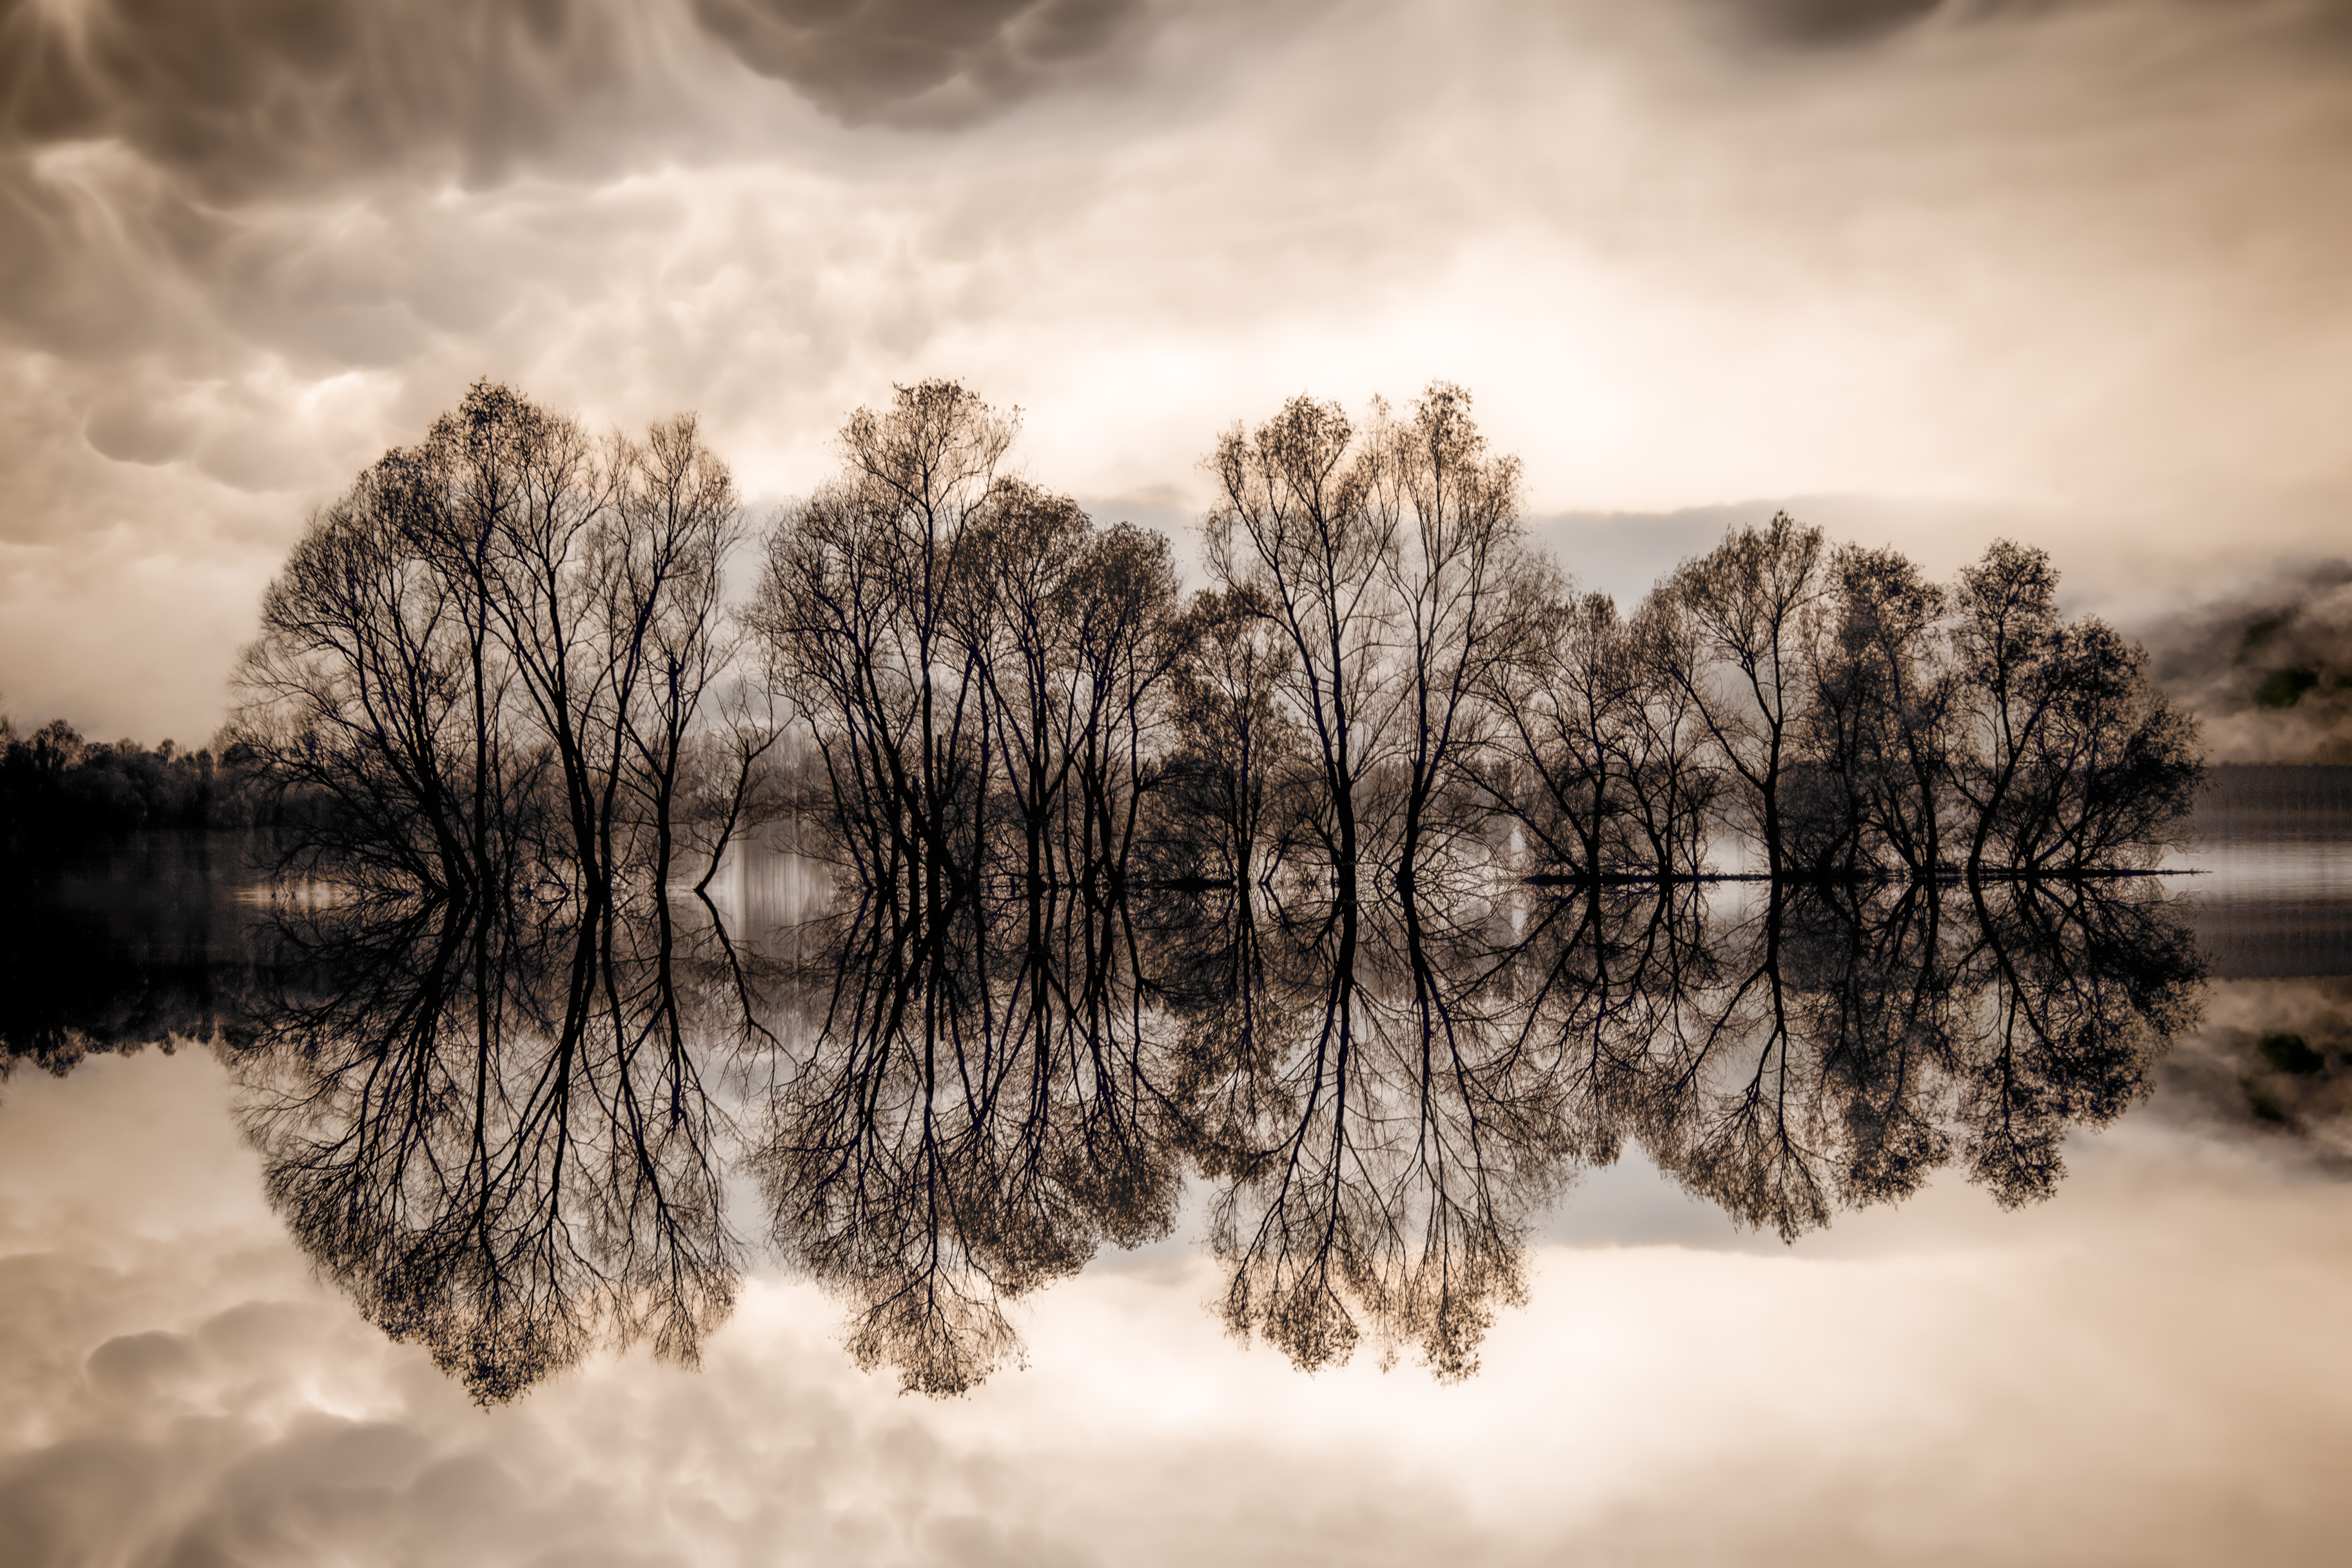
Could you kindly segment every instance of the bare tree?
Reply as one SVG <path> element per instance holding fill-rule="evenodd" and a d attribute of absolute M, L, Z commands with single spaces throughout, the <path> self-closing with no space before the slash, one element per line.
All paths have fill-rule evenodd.
<path fill-rule="evenodd" d="M 2013 794 L 2058 692 L 2045 676 L 2062 622 L 2054 602 L 2056 577 L 2046 552 L 2000 540 L 1979 564 L 1962 569 L 1952 638 L 1966 689 L 1960 731 L 1961 747 L 1950 773 L 1955 786 L 1973 813 L 1966 869 L 1972 879 L 1980 873 L 1987 851 L 2007 816 Z"/>
<path fill-rule="evenodd" d="M 2032 762 L 2013 788 L 2007 858 L 2020 871 L 2075 873 L 2145 867 L 2185 832 L 2202 773 L 2196 725 L 2145 679 L 2146 652 L 2093 617 L 2064 626 L 2052 649 L 2044 680 L 2056 691 L 2049 717 L 2033 737 Z"/>
<path fill-rule="evenodd" d="M 600 900 L 639 847 L 618 840 L 645 826 L 656 884 L 667 878 L 678 764 L 703 692 L 730 656 L 719 587 L 738 522 L 730 479 L 685 416 L 656 426 L 644 443 L 591 441 L 575 423 L 541 409 L 505 387 L 483 382 L 415 448 L 390 453 L 313 523 L 266 598 L 261 633 L 240 671 L 243 700 L 233 731 L 278 783 L 336 803 L 309 843 L 351 865 L 373 864 L 429 888 L 481 891 L 508 888 L 534 864 Z"/>
<path fill-rule="evenodd" d="M 583 885 L 599 897 L 610 872 L 604 860 L 603 807 L 617 787 L 616 701 L 611 650 L 594 625 L 598 586 L 590 557 L 613 492 L 611 471 L 587 433 L 575 422 L 539 408 L 504 386 L 478 383 L 457 411 L 436 421 L 425 445 L 450 484 L 428 535 L 446 573 L 470 590 L 468 634 L 478 646 L 492 642 L 517 674 L 516 689 L 535 717 L 537 734 L 552 752 Z"/>
<path fill-rule="evenodd" d="M 684 818 L 682 830 L 694 852 L 705 858 L 705 867 L 692 891 L 703 898 L 741 828 L 784 814 L 793 805 L 769 761 L 791 732 L 787 710 L 779 703 L 772 680 L 744 675 L 721 690 L 710 718 L 700 766 L 690 770 L 688 784 L 696 798 Z"/>
<path fill-rule="evenodd" d="M 510 668 L 491 657 L 479 601 L 425 549 L 418 519 L 437 516 L 442 475 L 428 453 L 389 455 L 310 523 L 263 598 L 260 636 L 247 652 L 237 678 L 242 700 L 231 731 L 281 788 L 306 792 L 332 805 L 308 847 L 336 858 L 355 874 L 381 873 L 439 890 L 477 887 L 492 869 L 492 808 L 506 802 L 515 784 L 507 768 L 502 716 Z"/>
<path fill-rule="evenodd" d="M 1658 671 L 1679 684 L 1731 773 L 1745 788 L 1745 806 L 1773 877 L 1782 874 L 1781 786 L 1796 724 L 1809 699 L 1811 618 L 1822 592 L 1823 543 L 1820 531 L 1778 512 L 1765 527 L 1734 531 L 1715 551 L 1679 568 L 1664 589 L 1687 620 L 1705 664 L 1693 667 L 1664 662 Z"/>
<path fill-rule="evenodd" d="M 1933 877 L 1942 864 L 1944 805 L 1958 682 L 1941 631 L 1948 596 L 1896 552 L 1845 546 L 1833 553 L 1830 627 L 1822 643 L 1817 722 L 1808 750 L 1813 761 L 1839 781 L 1844 842 L 1851 857 L 1868 863 L 1887 853 L 1912 877 Z"/>
<path fill-rule="evenodd" d="M 1262 870 L 1257 849 L 1266 831 L 1269 799 L 1276 780 L 1298 755 L 1300 736 L 1277 701 L 1277 688 L 1294 655 L 1273 624 L 1267 603 L 1252 589 L 1203 590 L 1194 595 L 1174 637 L 1187 652 L 1173 673 L 1172 700 L 1179 748 L 1171 767 L 1170 837 L 1181 840 L 1206 839 L 1205 855 L 1220 862 L 1242 900 L 1247 901 Z"/>
<path fill-rule="evenodd" d="M 652 837 L 649 879 L 657 903 L 668 883 L 676 845 L 679 784 L 689 738 L 707 692 L 736 654 L 735 628 L 723 605 L 723 566 L 741 536 L 741 513 L 727 468 L 701 444 L 695 418 L 688 414 L 654 426 L 644 443 L 616 443 L 614 457 L 620 472 L 613 524 L 598 545 L 596 565 L 604 584 L 605 634 L 614 647 L 617 690 L 635 693 L 635 700 L 616 705 L 628 779 Z M 746 770 L 771 741 L 751 749 L 738 712 L 729 729 L 734 754 Z M 605 813 L 604 856 L 612 860 L 612 812 Z"/>
<path fill-rule="evenodd" d="M 1168 541 L 1162 536 L 1122 522 L 1094 535 L 1068 583 L 1069 649 L 1081 701 L 1074 706 L 1076 725 L 1067 741 L 1077 791 L 1077 841 L 1069 858 L 1092 879 L 1110 886 L 1120 880 L 1133 846 L 1141 802 L 1153 779 L 1147 755 L 1157 753 L 1166 677 L 1186 651 L 1177 619 L 1178 595 Z"/>
<path fill-rule="evenodd" d="M 1079 724 L 1069 610 L 1074 580 L 1085 559 L 1091 524 L 1075 502 L 1016 480 L 1001 480 L 982 518 L 961 541 L 955 565 L 957 626 L 985 682 L 1006 782 L 1024 836 L 1023 876 L 1033 889 L 1058 880 L 1055 835 L 1076 754 L 1069 742 Z"/>
<path fill-rule="evenodd" d="M 866 877 L 910 875 L 929 918 L 938 918 L 955 890 L 971 879 L 991 743 L 986 684 L 978 650 L 956 635 L 957 565 L 968 536 L 986 520 L 1018 416 L 998 413 L 956 383 L 932 381 L 900 388 L 887 411 L 858 410 L 842 429 L 845 476 L 787 512 L 768 540 L 768 561 L 751 622 L 767 642 L 788 694 L 811 722 Z"/>
<path fill-rule="evenodd" d="M 1628 724 L 1620 731 L 1623 749 L 1619 775 L 1654 874 L 1664 879 L 1702 875 L 1707 829 L 1720 795 L 1722 771 L 1705 760 L 1713 742 L 1704 704 L 1699 700 L 1697 669 L 1702 661 L 1696 626 L 1670 595 L 1652 595 L 1625 624 L 1626 656 L 1633 668 L 1633 700 Z"/>
<path fill-rule="evenodd" d="M 1490 671 L 1517 654 L 1528 630 L 1513 584 L 1532 568 L 1522 543 L 1518 512 L 1520 467 L 1516 458 L 1490 456 L 1470 416 L 1471 395 L 1455 384 L 1433 382 L 1405 421 L 1381 412 L 1370 437 L 1367 503 L 1375 535 L 1391 542 L 1378 563 L 1402 626 L 1397 652 L 1402 665 L 1398 741 L 1404 770 L 1404 803 L 1397 875 L 1408 886 L 1413 883 L 1433 824 L 1433 807 L 1474 772 L 1463 766 L 1489 740 L 1493 721 L 1484 700 Z"/>
<path fill-rule="evenodd" d="M 1359 448 L 1354 427 L 1337 405 L 1297 397 L 1252 433 L 1237 426 L 1222 438 L 1211 461 L 1222 496 L 1205 523 L 1206 561 L 1213 582 L 1228 590 L 1248 589 L 1263 602 L 1291 647 L 1292 659 L 1282 683 L 1320 771 L 1326 820 L 1319 826 L 1341 901 L 1354 899 L 1360 843 L 1358 789 L 1381 753 L 1392 706 L 1387 658 L 1393 635 L 1387 563 L 1397 549 L 1398 517 L 1370 507 L 1371 467 Z"/>
<path fill-rule="evenodd" d="M 1529 576 L 1536 588 L 1523 633 L 1491 684 L 1494 706 L 1509 732 L 1507 783 L 1502 768 L 1490 771 L 1491 793 L 1510 804 L 1515 819 L 1549 870 L 1567 866 L 1584 878 L 1596 879 L 1632 858 L 1624 835 L 1630 773 L 1638 764 L 1641 689 L 1633 640 L 1606 595 L 1570 595 L 1556 569 Z"/>

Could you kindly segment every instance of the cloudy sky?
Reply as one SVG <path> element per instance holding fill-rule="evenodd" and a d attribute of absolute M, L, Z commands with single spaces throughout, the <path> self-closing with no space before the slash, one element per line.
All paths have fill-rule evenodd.
<path fill-rule="evenodd" d="M 2052 545 L 2078 602 L 2145 616 L 2341 550 L 2352 476 L 2352 5 L 2318 0 L 1592 0 L 1256 4 L 1215 0 L 0 0 L 0 703 L 21 722 L 63 714 L 92 734 L 201 740 L 220 720 L 259 593 L 310 510 L 487 374 L 604 425 L 692 407 L 763 508 L 822 478 L 842 414 L 916 376 L 949 374 L 1025 412 L 1022 464 L 1097 511 L 1183 531 L 1203 500 L 1199 460 L 1218 430 L 1305 390 L 1358 404 L 1445 377 L 1469 385 L 1488 434 L 1526 460 L 1535 521 L 1590 582 L 1627 593 L 1724 525 L 1786 500 L 1840 536 L 1900 542 L 1940 572 L 2006 531 Z"/>

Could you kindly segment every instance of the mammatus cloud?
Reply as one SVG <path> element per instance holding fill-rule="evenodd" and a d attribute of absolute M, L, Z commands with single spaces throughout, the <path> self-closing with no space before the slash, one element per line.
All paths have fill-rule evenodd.
<path fill-rule="evenodd" d="M 2130 5 L 2133 0 L 1701 0 L 1715 8 L 1719 18 L 1749 38 L 1793 47 L 1839 48 L 1874 42 L 1909 28 L 1930 23 L 1955 28 L 1981 27 L 2022 20 L 2029 23 L 2061 11 L 2091 12 Z M 2272 9 L 2313 18 L 2324 28 L 2331 19 L 2352 18 L 2352 8 L 2339 0 L 2301 0 Z M 2352 44 L 2352 32 L 2341 40 Z"/>
<path fill-rule="evenodd" d="M 1724 20 L 1750 37 L 1797 47 L 1838 47 L 1874 39 L 1937 12 L 1943 0 L 1715 0 Z"/>
<path fill-rule="evenodd" d="M 176 337 L 173 277 L 202 285 L 251 269 L 284 230 L 255 217 L 290 204 L 329 204 L 306 215 L 311 224 L 364 200 L 388 182 L 485 189 L 530 173 L 588 177 L 662 150 L 690 118 L 690 100 L 673 70 L 676 30 L 621 6 L 556 0 L 508 0 L 485 5 L 413 0 L 380 5 L 198 0 L 184 5 L 131 0 L 12 0 L 0 25 L 0 324 L 17 345 L 73 357 L 137 344 L 168 350 Z"/>
<path fill-rule="evenodd" d="M 878 120 L 907 124 L 945 126 L 976 120 L 1061 82 L 1099 73 L 1149 21 L 1145 0 L 692 0 L 696 18 L 751 70 L 789 83 L 827 111 L 853 123 Z"/>
<path fill-rule="evenodd" d="M 663 8 L 633 8 L 601 0 L 394 0 L 389 4 L 274 0 L 10 0 L 0 18 L 0 62 L 7 85 L 0 131 L 11 151 L 59 143 L 113 142 L 182 182 L 188 197 L 227 206 L 397 170 L 448 173 L 473 187 L 496 183 L 530 167 L 581 161 L 646 134 L 658 114 L 678 113 L 675 51 Z"/>

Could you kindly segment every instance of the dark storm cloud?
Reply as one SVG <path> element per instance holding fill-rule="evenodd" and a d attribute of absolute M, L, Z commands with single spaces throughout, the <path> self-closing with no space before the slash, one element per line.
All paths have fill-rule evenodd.
<path fill-rule="evenodd" d="M 1838 48 L 1887 37 L 1933 17 L 1957 26 L 2009 20 L 2031 23 L 2063 13 L 2128 8 L 2136 0 L 1699 0 L 1744 38 L 1794 48 Z M 2315 25 L 2320 35 L 2335 34 L 2352 43 L 2352 4 L 2345 0 L 2290 0 L 2271 9 Z M 2239 0 L 2205 0 L 2217 10 Z"/>
<path fill-rule="evenodd" d="M 2326 560 L 2294 563 L 2250 588 L 2173 616 L 2141 630 L 2151 655 L 2150 673 L 2166 690 L 2188 704 L 2203 724 L 2209 749 L 2216 761 L 2266 763 L 2352 763 L 2352 562 Z"/>
<path fill-rule="evenodd" d="M 356 279 L 349 258 L 326 279 L 310 259 L 341 212 L 448 186 L 484 192 L 531 176 L 576 188 L 683 155 L 688 163 L 739 151 L 760 129 L 732 82 L 757 89 L 730 56 L 843 120 L 967 121 L 1097 68 L 1146 14 L 1137 0 L 687 0 L 645 7 L 611 0 L 0 0 L 0 331 L 22 345 L 76 360 L 185 349 L 211 303 L 229 305 L 228 335 L 272 340 L 292 321 L 297 359 L 310 349 L 332 368 L 387 363 L 412 351 L 420 305 L 396 261 Z M 481 283 L 495 275 L 460 264 L 453 276 Z"/>
<path fill-rule="evenodd" d="M 311 242 L 257 227 L 252 216 L 369 197 L 393 181 L 481 189 L 529 171 L 579 175 L 655 152 L 690 117 L 663 73 L 660 18 L 561 0 L 395 0 L 375 5 L 283 0 L 93 0 L 79 5 L 0 0 L 0 330 L 19 343 L 80 362 L 132 351 L 184 352 L 204 316 L 176 284 L 203 297 L 220 279 L 265 279 Z M 378 363 L 400 342 L 399 322 L 345 321 L 337 352 L 346 362 Z M 317 305 L 298 289 L 257 315 Z"/>
<path fill-rule="evenodd" d="M 1714 0 L 1730 21 L 1748 36 L 1786 45 L 1813 47 L 1843 45 L 1881 36 L 1937 11 L 1942 0 Z"/>
<path fill-rule="evenodd" d="M 114 142 L 169 175 L 194 199 L 217 205 L 322 187 L 394 170 L 422 171 L 479 189 L 528 169 L 592 170 L 622 153 L 643 156 L 647 136 L 704 106 L 719 49 L 845 119 L 971 117 L 1096 69 L 1150 15 L 1142 0 L 675 0 L 651 5 L 597 0 L 0 0 L 0 154 L 69 142 Z"/>
<path fill-rule="evenodd" d="M 1148 14 L 1140 0 L 692 0 L 697 18 L 753 71 L 790 83 L 826 110 L 852 122 L 874 120 L 939 123 L 969 120 L 1098 66 L 1101 58 L 1139 31 Z"/>
<path fill-rule="evenodd" d="M 58 142 L 116 141 L 174 178 L 194 198 L 223 205 L 422 163 L 476 185 L 495 182 L 523 163 L 615 129 L 643 131 L 643 115 L 633 114 L 647 29 L 621 8 L 554 0 L 93 0 L 76 5 L 0 0 L 0 137 L 11 153 Z"/>

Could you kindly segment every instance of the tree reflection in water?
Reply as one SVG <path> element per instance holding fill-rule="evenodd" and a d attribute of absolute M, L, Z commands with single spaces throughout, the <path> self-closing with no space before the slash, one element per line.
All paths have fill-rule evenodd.
<path fill-rule="evenodd" d="M 1005 1305 L 1081 1268 L 1103 1243 L 1127 1247 L 1170 1235 L 1189 1178 L 1202 1184 L 1208 1245 L 1228 1275 L 1223 1318 L 1309 1370 L 1345 1360 L 1368 1340 L 1385 1363 L 1407 1350 L 1444 1380 L 1471 1374 L 1496 1310 L 1524 1298 L 1528 1237 L 1578 1174 L 1638 1144 L 1662 1171 L 1740 1223 L 1791 1239 L 1853 1206 L 1900 1200 L 1950 1165 L 2010 1207 L 2053 1192 L 2067 1131 L 2108 1122 L 2145 1090 L 2154 1058 L 2196 1018 L 2202 974 L 2191 939 L 2153 882 L 2047 879 L 1988 883 L 1513 888 L 1502 902 L 1401 893 L 1301 909 L 1214 890 L 875 899 L 786 932 L 787 959 L 748 952 L 710 908 L 479 910 L 459 903 L 350 905 L 287 921 L 302 977 L 264 1003 L 240 1073 L 270 1195 L 302 1247 L 391 1334 L 420 1342 L 486 1402 L 509 1398 L 600 1344 L 648 1340 L 659 1354 L 691 1364 L 753 1255 L 747 1233 L 847 1303 L 851 1354 L 931 1394 L 965 1391 L 1021 1352 Z M 722 1200 L 730 1170 L 753 1178 L 765 1216 L 737 1230 Z"/>
<path fill-rule="evenodd" d="M 963 904 L 937 920 L 849 917 L 833 925 L 804 970 L 803 1015 L 818 1021 L 810 1045 L 775 1091 L 747 1160 L 767 1201 L 772 1238 L 782 1254 L 854 1304 L 850 1348 L 862 1365 L 892 1363 L 910 1387 L 940 1394 L 966 1389 L 1018 1351 L 1001 1303 L 1080 1268 L 1103 1240 L 1128 1247 L 1168 1234 L 1182 1179 L 1180 1154 L 1169 1136 L 1159 1026 L 1139 978 L 1138 939 L 1124 907 L 1039 898 L 1022 912 Z"/>
<path fill-rule="evenodd" d="M 684 942 L 669 920 L 622 920 L 602 906 L 583 916 L 434 903 L 420 907 L 347 908 L 287 921 L 289 942 L 305 952 L 304 988 L 265 1007 L 259 1044 L 241 1060 L 248 1134 L 264 1154 L 267 1191 L 299 1244 L 392 1335 L 419 1342 L 485 1402 L 507 1399 L 574 1362 L 593 1344 L 650 1339 L 657 1354 L 689 1364 L 731 1304 L 745 1250 L 724 1216 L 720 1193 L 734 1122 L 709 1088 L 747 1031 L 758 1033 L 720 931 L 707 928 Z"/>

